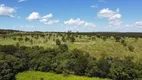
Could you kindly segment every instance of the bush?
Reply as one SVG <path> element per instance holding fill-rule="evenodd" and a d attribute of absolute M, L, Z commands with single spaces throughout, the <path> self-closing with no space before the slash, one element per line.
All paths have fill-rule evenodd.
<path fill-rule="evenodd" d="M 139 60 L 139 62 L 133 62 L 134 57 L 129 56 L 122 59 L 109 56 L 107 58 L 106 56 L 101 58 L 97 60 L 94 56 L 92 56 L 88 53 L 84 51 L 77 49 L 75 49 L 71 51 L 69 51 L 68 46 L 65 44 L 60 44 L 58 47 L 54 48 L 49 48 L 45 49 L 41 47 L 36 46 L 34 47 L 19 46 L 19 47 L 7 45 L 3 46 L 0 46 L 0 80 L 12 80 L 14 77 L 16 73 L 24 71 L 31 69 L 32 70 L 47 72 L 51 71 L 57 73 L 61 73 L 65 75 L 71 74 L 84 76 L 95 77 L 108 78 L 108 77 L 115 80 L 134 80 L 142 77 L 142 64 Z"/>
<path fill-rule="evenodd" d="M 136 63 L 133 62 L 133 58 L 129 57 L 126 57 L 125 60 L 123 60 L 116 58 L 113 62 L 110 69 L 110 76 L 112 77 L 109 77 L 115 80 L 133 80 L 139 77 L 140 77 L 139 71 L 140 73 L 141 71 L 142 70 L 138 70 L 138 68 L 136 64 Z"/>
<path fill-rule="evenodd" d="M 17 39 L 20 41 L 22 41 L 24 39 L 21 37 Z"/>
<path fill-rule="evenodd" d="M 61 41 L 58 39 L 56 39 L 56 45 L 61 45 Z"/>
<path fill-rule="evenodd" d="M 15 77 L 15 73 L 13 72 L 11 64 L 7 62 L 1 62 L 0 65 L 0 80 L 13 80 Z"/>
<path fill-rule="evenodd" d="M 12 45 L 2 45 L 4 46 L 0 46 L 0 52 L 3 52 L 7 54 L 11 54 L 15 53 L 18 48 L 16 46 Z"/>
<path fill-rule="evenodd" d="M 67 44 L 61 44 L 59 47 L 59 48 L 61 52 L 62 53 L 68 51 L 68 47 Z"/>
<path fill-rule="evenodd" d="M 15 37 L 13 38 L 14 42 L 17 38 Z"/>
<path fill-rule="evenodd" d="M 28 37 L 25 37 L 25 40 L 26 42 L 30 40 Z"/>
<path fill-rule="evenodd" d="M 64 42 L 66 42 L 66 40 L 64 36 L 62 38 L 63 43 Z"/>
<path fill-rule="evenodd" d="M 131 52 L 135 52 L 134 51 L 135 48 L 133 46 L 129 46 L 128 48 Z"/>
<path fill-rule="evenodd" d="M 120 42 L 121 38 L 122 37 L 116 36 L 118 37 L 115 37 L 116 42 Z"/>
<path fill-rule="evenodd" d="M 124 41 L 126 40 L 121 40 L 121 44 L 124 46 L 127 46 L 126 42 Z"/>
<path fill-rule="evenodd" d="M 71 42 L 75 42 L 75 37 L 73 36 L 70 38 Z"/>

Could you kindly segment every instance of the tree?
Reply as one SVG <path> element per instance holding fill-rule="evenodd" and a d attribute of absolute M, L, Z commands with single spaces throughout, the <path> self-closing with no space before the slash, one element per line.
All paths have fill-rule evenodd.
<path fill-rule="evenodd" d="M 96 37 L 94 36 L 90 37 L 93 39 L 91 40 L 96 40 Z"/>
<path fill-rule="evenodd" d="M 135 48 L 133 46 L 129 46 L 128 48 L 131 52 L 135 52 L 134 51 Z"/>
<path fill-rule="evenodd" d="M 85 71 L 88 66 L 89 65 L 87 65 L 89 61 L 87 57 L 89 57 L 85 55 L 87 54 L 82 51 L 77 49 L 76 49 L 72 51 L 72 55 L 70 56 L 71 60 L 70 65 L 72 65 L 72 68 L 70 69 L 73 69 L 75 75 L 82 75 L 80 76 L 85 75 Z"/>
<path fill-rule="evenodd" d="M 6 53 L 7 54 L 11 54 L 15 53 L 15 52 L 17 49 L 17 47 L 13 45 L 3 45 L 5 46 L 0 46 L 0 51 Z"/>
<path fill-rule="evenodd" d="M 68 51 L 68 47 L 67 44 L 61 44 L 59 47 L 59 48 L 62 53 Z"/>
<path fill-rule="evenodd" d="M 122 41 L 121 39 L 121 43 L 123 46 L 127 46 L 127 45 L 124 39 Z"/>
<path fill-rule="evenodd" d="M 97 62 L 98 69 L 99 67 L 98 75 L 99 73 L 99 77 L 103 77 L 104 78 L 108 76 L 109 71 L 111 64 L 111 60 L 108 60 L 103 58 L 101 59 Z"/>
<path fill-rule="evenodd" d="M 24 39 L 21 37 L 17 39 L 20 41 L 22 41 Z"/>
<path fill-rule="evenodd" d="M 121 38 L 122 37 L 119 36 L 115 37 L 116 42 L 120 42 Z"/>
<path fill-rule="evenodd" d="M 61 41 L 58 39 L 56 39 L 56 45 L 61 45 Z"/>
<path fill-rule="evenodd" d="M 63 43 L 64 42 L 66 42 L 66 40 L 64 36 L 62 38 Z"/>
<path fill-rule="evenodd" d="M 20 45 L 17 41 L 16 46 L 17 47 L 21 46 Z"/>
<path fill-rule="evenodd" d="M 17 38 L 15 37 L 13 38 L 14 42 Z"/>
<path fill-rule="evenodd" d="M 107 38 L 108 37 L 104 36 L 102 38 L 105 42 Z"/>
<path fill-rule="evenodd" d="M 15 77 L 15 73 L 13 73 L 12 67 L 10 63 L 3 61 L 5 62 L 0 62 L 0 80 L 13 80 Z"/>
<path fill-rule="evenodd" d="M 30 40 L 28 37 L 25 37 L 25 40 L 26 42 Z"/>
<path fill-rule="evenodd" d="M 109 77 L 115 80 L 133 80 L 139 77 L 140 77 L 138 67 L 134 67 L 137 66 L 136 63 L 133 62 L 133 57 L 129 57 L 129 56 L 124 59 L 126 60 L 122 60 L 117 58 L 114 59 L 110 69 L 110 73 L 108 74 L 112 77 Z"/>
<path fill-rule="evenodd" d="M 75 42 L 75 37 L 73 36 L 70 38 L 71 42 Z"/>

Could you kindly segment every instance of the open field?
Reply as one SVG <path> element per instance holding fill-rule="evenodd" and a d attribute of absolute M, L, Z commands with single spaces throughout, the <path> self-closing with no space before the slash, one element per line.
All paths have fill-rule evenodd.
<path fill-rule="evenodd" d="M 126 34 L 120 33 L 112 33 L 112 35 L 109 33 L 73 33 L 67 34 L 69 33 L 57 33 L 43 32 L 45 33 L 40 32 L 34 33 L 16 32 L 9 35 L 2 36 L 1 34 L 0 39 L 0 45 L 17 45 L 17 44 L 21 46 L 31 46 L 29 47 L 36 46 L 40 46 L 46 48 L 52 48 L 57 47 L 56 44 L 56 39 L 58 39 L 60 40 L 62 44 L 66 44 L 69 46 L 69 50 L 78 49 L 86 51 L 92 55 L 98 58 L 103 55 L 105 56 L 109 56 L 110 55 L 115 57 L 119 57 L 123 58 L 127 56 L 132 56 L 139 61 L 141 60 L 142 50 L 142 39 L 140 35 L 142 33 L 124 33 Z M 72 34 L 75 39 L 72 43 L 69 38 L 72 37 Z M 120 36 L 120 40 L 117 41 L 117 37 L 119 38 Z M 136 36 L 133 35 L 137 34 L 136 35 Z M 63 39 L 64 37 L 64 41 Z M 130 50 L 131 49 L 133 50 Z"/>
<path fill-rule="evenodd" d="M 80 77 L 79 76 L 67 75 L 66 76 L 64 75 L 51 73 L 39 72 L 32 71 L 28 71 L 26 72 L 20 73 L 16 75 L 16 80 L 108 80 L 110 79 L 106 79 L 94 78 Z"/>

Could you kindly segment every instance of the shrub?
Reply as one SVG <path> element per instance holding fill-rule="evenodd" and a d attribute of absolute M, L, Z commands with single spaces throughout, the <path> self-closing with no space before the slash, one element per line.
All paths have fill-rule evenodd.
<path fill-rule="evenodd" d="M 17 38 L 15 37 L 13 38 L 14 42 Z"/>
<path fill-rule="evenodd" d="M 64 42 L 66 42 L 66 40 L 64 36 L 62 38 L 63 43 Z"/>
<path fill-rule="evenodd" d="M 123 46 L 127 46 L 127 45 L 124 39 L 122 41 L 121 39 L 121 43 Z"/>
<path fill-rule="evenodd" d="M 27 37 L 25 37 L 25 41 L 29 41 L 30 39 Z"/>
<path fill-rule="evenodd" d="M 16 46 L 17 47 L 21 46 L 20 45 L 17 41 Z"/>
<path fill-rule="evenodd" d="M 7 54 L 12 54 L 16 52 L 17 48 L 16 46 L 12 45 L 3 45 L 5 46 L 0 46 L 0 52 L 3 52 Z"/>
<path fill-rule="evenodd" d="M 24 39 L 21 37 L 17 39 L 20 41 L 22 41 Z"/>
<path fill-rule="evenodd" d="M 140 72 L 136 69 L 138 68 L 135 68 L 135 63 L 131 61 L 134 59 L 129 60 L 131 59 L 127 58 L 124 60 L 118 59 L 116 58 L 113 62 L 110 69 L 110 74 L 109 72 L 110 78 L 111 78 L 115 80 L 133 80 L 137 78 L 138 78 L 139 74 L 138 72 Z"/>
<path fill-rule="evenodd" d="M 7 62 L 1 62 L 0 65 L 0 80 L 13 80 L 15 77 L 15 73 L 13 72 L 11 64 Z"/>
<path fill-rule="evenodd" d="M 58 39 L 56 39 L 56 45 L 61 45 L 61 41 Z"/>
<path fill-rule="evenodd" d="M 131 52 L 135 52 L 134 51 L 135 48 L 133 46 L 129 46 L 128 48 Z"/>
<path fill-rule="evenodd" d="M 96 40 L 96 37 L 94 36 L 92 36 L 92 40 Z"/>
<path fill-rule="evenodd" d="M 59 48 L 61 52 L 65 52 L 68 51 L 68 47 L 67 44 L 61 44 L 59 47 Z"/>
<path fill-rule="evenodd" d="M 115 37 L 116 42 L 120 42 L 121 38 L 122 37 L 116 36 L 118 37 Z"/>
<path fill-rule="evenodd" d="M 70 38 L 71 42 L 75 42 L 75 37 L 73 36 Z"/>

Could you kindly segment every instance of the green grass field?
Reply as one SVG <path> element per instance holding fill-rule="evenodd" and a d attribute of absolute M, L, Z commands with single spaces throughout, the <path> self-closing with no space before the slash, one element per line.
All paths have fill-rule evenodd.
<path fill-rule="evenodd" d="M 19 35 L 8 36 L 4 38 L 0 36 L 0 45 L 16 45 L 18 42 L 20 46 L 41 46 L 45 48 L 52 48 L 57 47 L 56 44 L 56 39 L 60 39 L 62 43 L 63 44 L 67 44 L 70 50 L 77 49 L 83 50 L 88 52 L 93 56 L 97 57 L 98 59 L 101 56 L 110 56 L 124 58 L 127 56 L 134 56 L 137 61 L 141 61 L 142 49 L 142 38 L 138 38 L 138 39 L 130 37 L 126 37 L 120 40 L 124 40 L 127 46 L 123 46 L 121 42 L 116 42 L 114 37 L 107 38 L 106 40 L 101 39 L 103 38 L 98 38 L 95 36 L 94 35 L 95 39 L 92 39 L 93 36 L 81 35 L 78 35 L 78 36 L 74 38 L 76 39 L 74 43 L 69 42 L 68 40 L 65 42 L 62 41 L 62 36 L 56 36 L 59 34 L 55 33 L 49 33 L 53 35 L 50 36 L 46 34 L 45 34 L 46 36 L 44 37 L 38 36 L 33 36 L 33 37 L 29 35 L 17 36 Z M 132 51 L 130 51 L 129 48 L 131 46 L 135 49 Z M 27 37 L 30 39 L 27 41 L 25 41 L 26 36 Z M 19 41 L 18 38 L 22 38 L 24 40 Z M 68 36 L 63 33 L 66 38 Z M 30 40 L 34 41 L 32 42 L 32 44 Z M 15 38 L 16 38 L 16 40 L 12 39 Z M 82 37 L 80 38 L 79 36 L 80 36 Z"/>
<path fill-rule="evenodd" d="M 45 72 L 47 73 L 43 72 L 41 72 L 35 71 L 37 72 L 33 71 L 29 71 L 21 73 L 20 73 L 16 75 L 16 80 L 109 80 L 107 79 L 93 78 L 83 77 L 71 75 L 65 76 L 62 74 L 57 74 L 51 73 Z"/>

